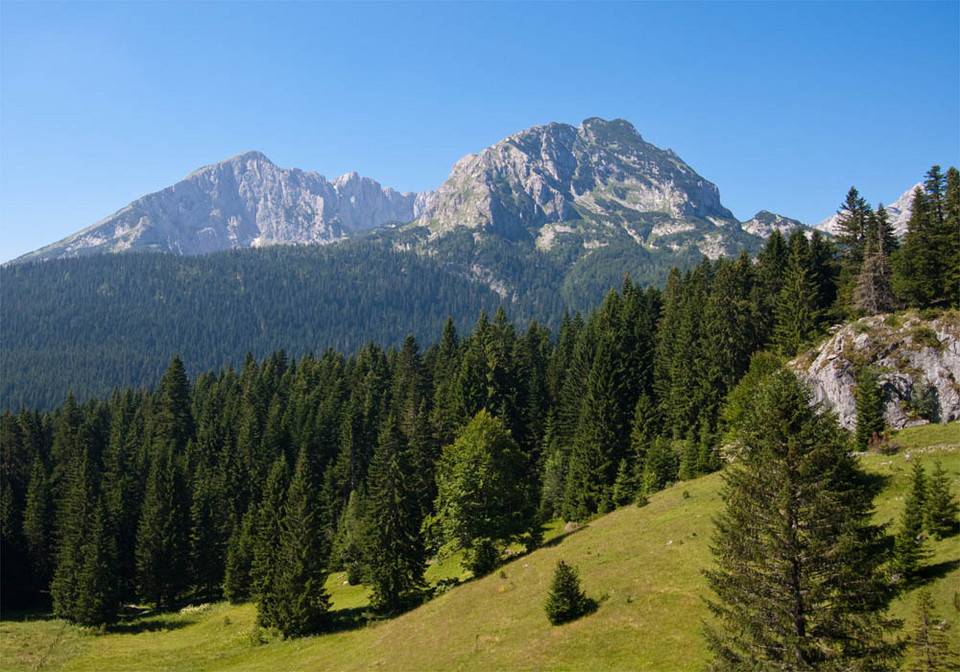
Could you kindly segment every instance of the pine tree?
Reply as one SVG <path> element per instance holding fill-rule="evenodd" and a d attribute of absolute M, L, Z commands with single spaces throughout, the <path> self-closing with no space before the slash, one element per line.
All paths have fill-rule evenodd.
<path fill-rule="evenodd" d="M 58 523 L 60 531 L 55 570 L 50 589 L 53 602 L 53 611 L 56 616 L 76 621 L 84 583 L 84 552 L 89 543 L 91 522 L 94 518 L 94 506 L 96 502 L 96 487 L 97 475 L 87 450 L 82 455 L 71 460 L 72 464 L 62 471 L 66 493 L 59 515 Z"/>
<path fill-rule="evenodd" d="M 54 557 L 53 553 L 54 509 L 46 469 L 39 455 L 34 460 L 24 508 L 23 531 L 27 549 L 37 578 L 41 585 L 47 585 L 50 581 Z"/>
<path fill-rule="evenodd" d="M 856 376 L 857 382 L 855 397 L 857 413 L 856 436 L 855 435 L 856 444 L 860 450 L 865 450 L 873 437 L 882 435 L 885 425 L 883 406 L 883 398 L 876 371 L 870 367 L 863 367 Z"/>
<path fill-rule="evenodd" d="M 864 258 L 864 248 L 873 212 L 855 188 L 851 187 L 844 202 L 838 212 L 839 218 L 837 222 L 837 243 L 841 256 L 838 295 L 838 302 L 846 308 L 852 307 L 854 286 Z"/>
<path fill-rule="evenodd" d="M 893 567 L 900 577 L 908 581 L 914 578 L 921 562 L 928 556 L 929 552 L 924 542 L 924 514 L 926 498 L 926 477 L 923 467 L 915 461 L 912 468 L 911 481 L 911 491 L 907 498 L 900 524 L 900 528 L 895 537 Z"/>
<path fill-rule="evenodd" d="M 102 499 L 98 497 L 92 508 L 92 516 L 88 523 L 85 541 L 80 550 L 81 558 L 77 589 L 77 596 L 72 619 L 80 625 L 95 626 L 117 621 L 119 601 L 119 585 L 116 564 L 117 556 L 115 538 L 110 526 Z"/>
<path fill-rule="evenodd" d="M 257 509 L 253 532 L 254 539 L 251 572 L 252 590 L 258 601 L 258 619 L 262 625 L 275 626 L 279 618 L 279 601 L 283 598 L 277 587 L 277 583 L 282 561 L 280 553 L 284 507 L 290 480 L 289 469 L 284 455 L 280 455 L 274 463 L 268 478 L 262 501 Z"/>
<path fill-rule="evenodd" d="M 255 543 L 254 526 L 256 519 L 255 511 L 253 507 L 243 516 L 241 522 L 236 525 L 228 543 L 222 590 L 224 597 L 232 603 L 238 603 L 250 597 L 252 593 L 251 569 Z"/>
<path fill-rule="evenodd" d="M 276 628 L 287 637 L 312 634 L 320 631 L 327 623 L 329 598 L 324 587 L 329 550 L 323 540 L 317 514 L 317 497 L 312 485 L 313 476 L 308 457 L 302 450 L 299 455 L 284 505 L 279 548 L 277 555 L 277 575 L 270 594 L 275 608 L 269 620 L 261 612 L 261 619 L 265 625 Z"/>
<path fill-rule="evenodd" d="M 942 539 L 952 535 L 958 527 L 958 512 L 960 512 L 960 506 L 950 491 L 950 479 L 943 468 L 941 462 L 937 460 L 926 490 L 924 520 L 926 529 L 930 535 Z"/>
<path fill-rule="evenodd" d="M 637 493 L 636 478 L 634 467 L 627 459 L 622 459 L 618 467 L 617 476 L 612 489 L 612 501 L 615 506 L 620 507 L 627 505 L 635 501 Z"/>
<path fill-rule="evenodd" d="M 227 509 L 221 483 L 217 480 L 210 468 L 202 466 L 195 472 L 192 502 L 190 510 L 190 572 L 193 584 L 200 595 L 205 599 L 211 600 L 216 598 L 224 577 L 228 541 L 228 526 Z"/>
<path fill-rule="evenodd" d="M 881 572 L 885 557 L 882 529 L 870 523 L 875 490 L 846 448 L 847 440 L 830 415 L 817 415 L 808 403 L 808 396 L 792 373 L 780 371 L 763 383 L 752 408 L 748 411 L 739 433 L 739 461 L 725 473 L 724 510 L 717 520 L 712 550 L 717 567 L 705 573 L 716 599 L 708 603 L 715 619 L 706 632 L 715 670 L 891 670 L 899 648 L 885 641 L 883 635 L 899 625 L 883 615 L 894 593 Z"/>
<path fill-rule="evenodd" d="M 802 232 L 798 231 L 790 236 L 790 252 L 784 274 L 783 284 L 778 296 L 775 309 L 774 342 L 782 353 L 793 356 L 816 332 L 819 316 L 818 307 L 820 300 L 817 294 L 818 288 L 813 276 L 812 261 L 808 242 Z"/>
<path fill-rule="evenodd" d="M 187 494 L 180 460 L 174 457 L 172 444 L 160 449 L 154 457 L 149 476 L 138 530 L 136 551 L 139 594 L 154 605 L 158 611 L 174 606 L 187 583 L 187 568 L 189 543 L 188 530 Z"/>
<path fill-rule="evenodd" d="M 644 495 L 649 495 L 661 490 L 669 483 L 677 479 L 679 466 L 677 456 L 672 447 L 670 440 L 663 437 L 657 437 L 652 443 L 646 454 L 641 480 L 641 489 Z"/>
<path fill-rule="evenodd" d="M 384 424 L 369 472 L 370 499 L 367 504 L 363 550 L 364 575 L 373 586 L 373 606 L 387 612 L 396 612 L 408 604 L 424 588 L 425 552 L 420 532 L 421 524 L 420 509 L 413 486 L 414 474 L 408 460 L 409 449 L 405 448 L 398 418 L 392 413 Z"/>
<path fill-rule="evenodd" d="M 929 590 L 923 588 L 917 592 L 915 624 L 913 633 L 908 643 L 904 672 L 947 672 L 960 668 L 960 659 L 952 648 L 946 634 L 947 622 L 939 620 L 934 611 L 934 604 Z"/>
<path fill-rule="evenodd" d="M 593 611 L 597 606 L 595 601 L 585 595 L 581 587 L 577 568 L 569 566 L 562 560 L 558 560 L 544 608 L 549 622 L 555 626 L 575 620 Z"/>

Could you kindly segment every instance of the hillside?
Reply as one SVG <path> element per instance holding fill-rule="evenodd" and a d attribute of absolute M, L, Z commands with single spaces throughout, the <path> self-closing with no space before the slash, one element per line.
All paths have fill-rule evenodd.
<path fill-rule="evenodd" d="M 400 618 L 360 627 L 350 627 L 366 600 L 361 588 L 339 586 L 337 575 L 329 583 L 343 630 L 307 639 L 278 641 L 255 631 L 253 605 L 232 606 L 222 603 L 120 624 L 101 637 L 58 621 L 38 620 L 0 623 L 0 659 L 5 670 L 137 670 L 412 669 L 569 669 L 700 670 L 707 655 L 699 632 L 707 611 L 702 601 L 705 585 L 699 570 L 710 563 L 711 520 L 720 505 L 721 475 L 714 475 L 679 484 L 653 496 L 645 508 L 629 506 L 594 520 L 576 532 L 548 538 L 547 546 L 503 566 L 503 571 L 459 586 Z M 960 475 L 960 424 L 908 428 L 894 436 L 902 451 L 893 456 L 867 455 L 863 465 L 886 479 L 885 489 L 877 501 L 877 521 L 892 521 L 899 515 L 909 483 L 909 468 L 917 459 L 928 468 L 938 458 L 955 481 Z M 550 627 L 541 607 L 555 562 L 560 558 L 579 567 L 586 592 L 602 601 L 596 613 L 563 627 Z M 960 615 L 952 604 L 960 579 L 960 552 L 955 537 L 935 543 L 925 571 L 939 614 L 954 623 Z M 893 606 L 894 615 L 911 622 L 914 598 L 908 594 Z M 428 579 L 457 572 L 447 564 L 431 568 Z M 960 645 L 960 629 L 949 630 L 954 646 Z"/>

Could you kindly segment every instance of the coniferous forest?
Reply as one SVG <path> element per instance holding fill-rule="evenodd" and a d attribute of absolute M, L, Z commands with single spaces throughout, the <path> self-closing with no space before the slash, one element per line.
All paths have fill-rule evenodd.
<path fill-rule="evenodd" d="M 428 558 L 458 552 L 476 576 L 496 569 L 509 545 L 538 546 L 542 523 L 557 518 L 580 522 L 735 461 L 728 477 L 728 511 L 718 520 L 717 569 L 708 575 L 721 625 L 708 634 L 718 669 L 753 669 L 757 662 L 791 656 L 789 669 L 886 669 L 899 652 L 881 640 L 895 625 L 879 616 L 892 595 L 878 573 L 889 559 L 885 533 L 867 520 L 874 491 L 849 454 L 855 438 L 837 428 L 830 415 L 814 415 L 798 382 L 781 364 L 822 338 L 830 326 L 848 318 L 903 308 L 955 308 L 960 296 L 960 173 L 932 168 L 917 194 L 906 238 L 895 239 L 882 206 L 872 210 L 852 188 L 841 208 L 840 236 L 773 233 L 758 256 L 704 261 L 688 271 L 671 270 L 663 290 L 624 280 L 590 315 L 566 314 L 555 331 L 535 321 L 520 331 L 501 306 L 492 316 L 481 310 L 469 333 L 448 320 L 430 342 L 410 336 L 397 348 L 370 342 L 347 355 L 334 349 L 293 358 L 282 351 L 189 378 L 185 360 L 173 357 L 154 390 L 118 388 L 109 396 L 78 402 L 71 394 L 54 412 L 23 408 L 0 417 L 3 604 L 8 607 L 49 603 L 56 615 L 87 626 L 115 621 L 121 604 L 143 603 L 162 611 L 193 601 L 255 600 L 260 623 L 292 637 L 330 627 L 324 580 L 335 569 L 373 588 L 373 607 L 390 616 L 429 598 L 423 576 Z M 829 536 L 789 540 L 765 550 L 746 534 L 749 520 L 777 508 L 799 512 L 794 529 L 828 528 Z M 741 571 L 751 563 L 796 563 L 803 543 L 826 560 L 779 593 L 756 585 L 767 575 Z M 764 592 L 770 632 L 757 647 L 731 634 L 752 628 L 743 594 Z M 807 598 L 842 604 L 827 616 L 797 611 Z M 940 530 L 948 530 L 957 514 L 948 492 Z M 866 667 L 825 667 L 834 660 L 868 662 Z M 845 591 L 852 572 L 861 577 L 856 591 Z M 762 473 L 771 480 L 758 486 L 751 476 Z"/>

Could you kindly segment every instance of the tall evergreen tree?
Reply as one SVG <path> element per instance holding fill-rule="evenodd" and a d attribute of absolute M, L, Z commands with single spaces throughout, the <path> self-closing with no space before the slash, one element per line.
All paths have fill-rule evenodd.
<path fill-rule="evenodd" d="M 855 460 L 846 451 L 847 441 L 830 415 L 816 415 L 794 375 L 782 370 L 767 379 L 740 429 L 739 462 L 725 473 L 724 510 L 717 520 L 712 550 L 717 566 L 705 574 L 716 599 L 708 603 L 715 619 L 707 631 L 707 643 L 713 654 L 713 670 L 890 670 L 896 661 L 898 647 L 884 640 L 884 634 L 899 625 L 883 614 L 893 594 L 881 572 L 885 557 L 882 529 L 871 524 L 873 488 Z"/>
<path fill-rule="evenodd" d="M 915 462 L 912 467 L 911 480 L 911 491 L 907 497 L 899 528 L 894 540 L 894 552 L 893 567 L 902 579 L 909 581 L 914 578 L 921 562 L 929 555 L 924 536 L 924 515 L 927 491 L 925 471 L 919 463 Z"/>
<path fill-rule="evenodd" d="M 37 582 L 42 586 L 47 585 L 51 579 L 54 544 L 54 508 L 47 473 L 42 459 L 38 454 L 34 460 L 24 508 L 23 533 L 27 549 Z"/>
<path fill-rule="evenodd" d="M 784 280 L 775 309 L 774 341 L 781 352 L 789 356 L 796 354 L 801 346 L 810 340 L 816 332 L 819 318 L 818 306 L 820 301 L 817 295 L 818 288 L 813 276 L 812 261 L 809 245 L 805 236 L 798 230 L 791 234 L 789 246 L 790 251 L 784 276 Z"/>
<path fill-rule="evenodd" d="M 188 505 L 187 494 L 181 462 L 174 454 L 173 445 L 167 445 L 156 452 L 151 466 L 138 530 L 136 551 L 139 594 L 154 605 L 157 610 L 173 607 L 188 584 L 187 570 L 189 542 Z"/>
<path fill-rule="evenodd" d="M 257 508 L 253 532 L 254 537 L 251 567 L 251 580 L 253 591 L 258 600 L 258 620 L 265 625 L 276 625 L 280 607 L 278 603 L 283 597 L 276 587 L 282 560 L 280 554 L 284 505 L 290 480 L 290 475 L 285 456 L 281 455 L 275 461 L 268 477 L 262 501 Z"/>
<path fill-rule="evenodd" d="M 399 419 L 392 413 L 384 424 L 369 472 L 369 498 L 365 512 L 364 575 L 373 585 L 373 606 L 388 612 L 396 612 L 406 605 L 424 587 L 425 555 L 423 540 L 420 535 L 421 513 L 414 486 L 414 474 L 409 461 L 409 448 L 405 447 Z"/>
<path fill-rule="evenodd" d="M 286 636 L 301 636 L 318 632 L 327 624 L 329 599 L 324 586 L 330 549 L 323 539 L 318 519 L 317 498 L 312 484 L 313 476 L 308 456 L 302 450 L 298 457 L 284 506 L 277 560 L 278 564 L 276 579 L 271 591 L 275 609 L 270 618 L 261 613 L 261 618 L 266 625 L 276 627 Z M 261 594 L 261 601 L 267 596 Z"/>
<path fill-rule="evenodd" d="M 929 534 L 940 539 L 946 538 L 955 532 L 960 522 L 958 515 L 960 511 L 960 505 L 951 492 L 950 487 L 951 480 L 943 468 L 941 462 L 937 460 L 926 490 L 924 519 L 925 527 Z"/>
<path fill-rule="evenodd" d="M 871 367 L 862 367 L 857 373 L 856 379 L 857 385 L 855 396 L 857 415 L 855 441 L 860 450 L 866 449 L 873 437 L 883 435 L 885 424 L 883 405 L 883 397 L 876 371 Z"/>

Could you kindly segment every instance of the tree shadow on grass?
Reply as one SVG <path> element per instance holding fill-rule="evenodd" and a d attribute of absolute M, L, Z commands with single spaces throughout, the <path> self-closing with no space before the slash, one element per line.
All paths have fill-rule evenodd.
<path fill-rule="evenodd" d="M 921 586 L 932 582 L 935 580 L 944 578 L 953 571 L 960 567 L 960 560 L 951 560 L 929 565 L 919 568 L 916 573 L 915 582 L 916 586 Z"/>
<path fill-rule="evenodd" d="M 365 627 L 369 622 L 377 620 L 369 607 L 355 607 L 355 608 L 335 610 L 329 613 L 330 618 L 327 627 L 323 630 L 324 634 L 330 634 L 344 632 Z"/>
<path fill-rule="evenodd" d="M 107 627 L 107 632 L 111 634 L 139 634 L 147 632 L 157 632 L 167 630 L 177 630 L 193 624 L 192 622 L 178 619 L 156 618 L 148 620 L 142 620 L 122 621 Z"/>
<path fill-rule="evenodd" d="M 541 544 L 541 548 L 556 547 L 566 538 L 589 527 L 586 523 L 576 528 L 562 533 Z"/>

